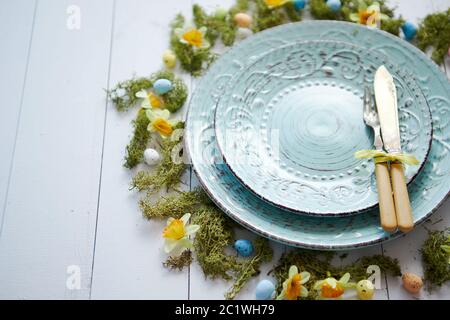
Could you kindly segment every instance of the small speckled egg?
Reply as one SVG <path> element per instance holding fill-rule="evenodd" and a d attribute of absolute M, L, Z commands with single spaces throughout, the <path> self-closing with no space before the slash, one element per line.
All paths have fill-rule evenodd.
<path fill-rule="evenodd" d="M 176 56 L 172 50 L 166 50 L 163 55 L 163 62 L 165 66 L 169 69 L 173 69 L 176 65 Z"/>
<path fill-rule="evenodd" d="M 417 33 L 417 28 L 413 23 L 406 21 L 401 27 L 402 30 L 406 40 L 408 40 L 408 41 L 413 39 Z"/>
<path fill-rule="evenodd" d="M 250 26 L 252 22 L 252 17 L 249 15 L 245 13 L 237 13 L 234 17 L 234 19 L 238 27 L 245 28 L 251 27 Z"/>
<path fill-rule="evenodd" d="M 254 34 L 253 33 L 252 30 L 247 28 L 238 28 L 236 33 L 236 37 L 241 40 L 245 39 L 249 37 Z"/>
<path fill-rule="evenodd" d="M 340 0 L 327 0 L 327 5 L 330 9 L 331 11 L 336 12 L 340 10 L 342 5 Z"/>
<path fill-rule="evenodd" d="M 402 276 L 403 285 L 406 290 L 411 293 L 415 294 L 419 292 L 423 286 L 423 282 L 421 278 L 421 277 L 412 273 L 404 273 Z"/>
<path fill-rule="evenodd" d="M 226 16 L 227 16 L 228 12 L 226 9 L 222 8 L 218 8 L 214 13 L 214 15 L 217 19 L 224 20 L 225 20 Z"/>
<path fill-rule="evenodd" d="M 368 280 L 362 280 L 357 283 L 356 287 L 357 291 L 357 295 L 360 300 L 370 300 L 373 298 L 374 292 L 374 286 L 372 282 Z"/>
<path fill-rule="evenodd" d="M 161 158 L 159 153 L 154 149 L 150 148 L 149 148 L 144 151 L 144 160 L 147 165 L 152 166 L 156 164 L 160 161 Z"/>
<path fill-rule="evenodd" d="M 153 90 L 154 90 L 156 94 L 161 95 L 166 93 L 173 89 L 172 88 L 172 83 L 170 80 L 164 79 L 159 79 L 155 81 L 153 85 Z"/>
<path fill-rule="evenodd" d="M 244 257 L 246 257 L 250 256 L 253 252 L 253 246 L 251 242 L 251 241 L 244 239 L 240 239 L 235 242 L 234 247 L 238 254 Z"/>
<path fill-rule="evenodd" d="M 305 0 L 294 0 L 293 3 L 296 10 L 301 10 L 305 8 L 307 1 Z"/>
<path fill-rule="evenodd" d="M 259 282 L 256 287 L 255 296 L 256 294 L 256 300 L 272 300 L 275 296 L 275 288 L 274 283 L 266 279 L 264 279 Z"/>

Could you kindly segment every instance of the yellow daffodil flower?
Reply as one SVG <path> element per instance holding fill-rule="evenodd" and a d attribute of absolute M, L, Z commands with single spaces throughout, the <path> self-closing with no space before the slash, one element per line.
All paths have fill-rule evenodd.
<path fill-rule="evenodd" d="M 296 300 L 300 297 L 308 297 L 308 290 L 303 286 L 309 279 L 311 275 L 307 272 L 303 272 L 299 273 L 297 266 L 291 266 L 289 270 L 288 278 L 283 284 L 283 288 L 280 294 L 277 298 L 277 300 L 285 299 L 290 300 Z"/>
<path fill-rule="evenodd" d="M 272 9 L 278 7 L 282 6 L 288 2 L 292 1 L 290 0 L 264 0 L 264 1 L 268 8 Z"/>
<path fill-rule="evenodd" d="M 154 109 L 147 109 L 146 113 L 148 118 L 150 122 L 147 129 L 151 132 L 158 132 L 163 137 L 169 137 L 172 133 L 174 129 L 172 128 L 179 122 L 175 120 L 170 120 L 170 113 L 168 110 Z"/>
<path fill-rule="evenodd" d="M 355 287 L 355 283 L 349 283 L 350 278 L 350 274 L 346 273 L 338 280 L 332 277 L 329 277 L 323 280 L 317 281 L 314 285 L 315 290 L 319 291 L 319 298 L 325 298 L 332 299 L 339 298 L 343 295 L 346 289 L 353 288 Z"/>
<path fill-rule="evenodd" d="M 164 103 L 163 99 L 154 93 L 150 91 L 151 92 L 147 92 L 146 90 L 140 90 L 140 91 L 136 93 L 136 97 L 143 99 L 143 101 L 141 105 L 142 108 L 146 109 L 155 108 L 159 108 L 163 107 Z"/>
<path fill-rule="evenodd" d="M 352 21 L 372 27 L 378 27 L 380 21 L 383 20 L 389 19 L 389 17 L 381 12 L 379 3 L 375 2 L 373 4 L 367 7 L 364 3 L 360 5 L 358 13 L 351 13 L 349 17 Z"/>
<path fill-rule="evenodd" d="M 206 27 L 197 28 L 194 26 L 190 26 L 188 25 L 183 28 L 179 28 L 175 29 L 175 33 L 182 43 L 190 45 L 194 48 L 201 49 L 209 48 L 210 44 L 205 37 L 207 31 Z"/>
<path fill-rule="evenodd" d="M 170 253 L 175 251 L 177 253 L 181 253 L 183 250 L 192 248 L 192 241 L 188 236 L 193 235 L 199 230 L 200 226 L 198 225 L 189 225 L 188 222 L 190 218 L 190 214 L 186 213 L 179 219 L 169 218 L 166 226 L 163 232 L 163 236 L 165 239 L 165 244 L 164 249 L 166 253 Z"/>

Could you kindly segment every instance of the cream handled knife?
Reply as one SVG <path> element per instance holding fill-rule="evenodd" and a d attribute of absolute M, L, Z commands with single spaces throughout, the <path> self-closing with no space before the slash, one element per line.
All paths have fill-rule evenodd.
<path fill-rule="evenodd" d="M 399 126 L 396 88 L 392 76 L 384 66 L 380 66 L 376 72 L 375 76 L 374 85 L 375 97 L 378 110 L 382 136 L 384 147 L 387 152 L 392 154 L 401 153 L 400 133 Z M 398 227 L 401 231 L 406 232 L 410 231 L 414 226 L 411 207 L 405 178 L 403 165 L 400 163 L 391 163 L 390 168 L 391 181 L 394 197 L 394 201 Z"/>

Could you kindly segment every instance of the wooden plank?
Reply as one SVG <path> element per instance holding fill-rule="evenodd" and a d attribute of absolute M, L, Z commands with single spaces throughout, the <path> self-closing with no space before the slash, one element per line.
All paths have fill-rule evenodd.
<path fill-rule="evenodd" d="M 402 272 L 412 272 L 423 277 L 423 267 L 419 250 L 428 235 L 428 230 L 441 230 L 447 228 L 450 224 L 450 201 L 447 200 L 441 208 L 428 220 L 411 232 L 399 239 L 389 242 L 384 245 L 384 253 L 389 255 L 398 259 L 402 268 Z M 419 295 L 412 295 L 404 290 L 400 278 L 395 278 L 387 277 L 390 299 L 447 299 L 450 294 L 450 288 L 447 284 L 437 290 L 433 290 L 431 293 L 423 289 Z M 435 0 L 428 2 L 421 1 L 410 6 L 408 1 L 402 2 L 402 7 L 398 9 L 402 14 L 407 15 L 403 10 L 407 11 L 410 16 L 415 18 L 420 19 L 433 12 L 444 10 L 450 6 L 450 0 Z M 441 70 L 446 71 L 446 67 L 443 65 Z"/>
<path fill-rule="evenodd" d="M 107 120 L 104 150 L 102 177 L 92 287 L 92 299 L 188 299 L 188 271 L 174 272 L 163 268 L 162 263 L 167 257 L 163 250 L 163 239 L 161 235 L 166 221 L 148 221 L 143 218 L 138 207 L 139 194 L 129 191 L 129 184 L 132 176 L 137 170 L 130 171 L 122 166 L 125 148 L 129 141 L 132 130 L 130 123 L 136 115 L 137 108 L 124 113 L 118 113 L 110 103 L 107 110 Z M 190 12 L 190 1 L 167 0 L 163 3 L 144 0 L 133 1 L 119 0 L 116 4 L 116 10 L 112 54 L 110 87 L 120 81 L 128 79 L 134 75 L 145 76 L 162 68 L 161 55 L 168 46 L 169 24 L 177 12 Z M 190 85 L 190 76 L 184 76 L 185 81 Z M 189 183 L 189 172 L 184 180 Z M 180 110 L 178 117 L 182 117 L 183 112 Z M 189 188 L 187 183 L 183 188 Z"/>
<path fill-rule="evenodd" d="M 112 1 L 66 0 L 45 0 L 38 2 L 31 50 L 15 153 L 0 245 L 0 298 L 39 299 L 76 299 L 89 297 L 93 247 L 101 158 L 105 105 L 105 94 L 102 90 L 107 84 L 112 15 Z M 75 16 L 80 9 L 81 23 L 78 30 Z"/>
<path fill-rule="evenodd" d="M 2 147 L 2 157 L 0 157 L 0 231 L 4 211 L 10 174 L 19 118 L 22 104 L 23 91 L 32 36 L 32 29 L 34 21 L 35 5 L 35 1 L 22 0 L 18 1 L 4 3 L 0 12 L 0 43 L 2 43 L 2 49 L 0 52 L 0 83 L 0 88 L 2 99 L 2 115 L 0 118 L 0 144 Z"/>

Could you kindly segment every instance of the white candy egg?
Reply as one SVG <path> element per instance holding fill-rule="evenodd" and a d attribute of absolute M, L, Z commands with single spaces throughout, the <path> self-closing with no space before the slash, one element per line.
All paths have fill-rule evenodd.
<path fill-rule="evenodd" d="M 144 151 L 144 160 L 147 165 L 152 166 L 156 164 L 160 161 L 161 158 L 159 153 L 154 149 L 150 148 L 149 148 Z"/>

